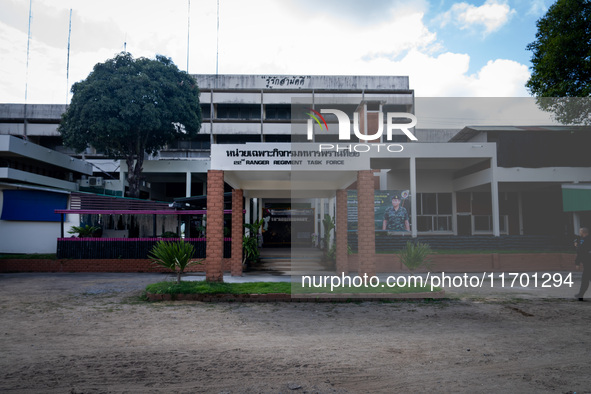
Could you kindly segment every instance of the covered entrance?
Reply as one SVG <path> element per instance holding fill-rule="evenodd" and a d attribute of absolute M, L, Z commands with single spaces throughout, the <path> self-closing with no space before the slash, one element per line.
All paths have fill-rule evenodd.
<path fill-rule="evenodd" d="M 263 222 L 261 230 L 263 248 L 288 248 L 292 246 L 308 247 L 312 245 L 314 230 L 315 210 L 310 202 L 293 202 L 283 199 L 269 202 L 265 200 L 262 212 L 262 218 Z"/>

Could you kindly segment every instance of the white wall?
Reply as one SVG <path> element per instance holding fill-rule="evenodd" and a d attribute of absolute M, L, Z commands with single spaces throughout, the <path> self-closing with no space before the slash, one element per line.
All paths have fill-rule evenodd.
<path fill-rule="evenodd" d="M 13 221 L 0 220 L 0 253 L 30 254 L 35 253 L 56 253 L 57 245 L 57 239 L 61 234 L 61 222 Z M 66 215 L 64 227 L 64 237 L 71 236 L 67 232 L 72 226 L 79 226 L 79 215 Z M 2 212 L 3 198 L 2 188 L 0 191 L 0 212 Z"/>
<path fill-rule="evenodd" d="M 0 220 L 0 253 L 56 253 L 57 240 L 60 236 L 60 223 L 52 222 L 5 221 Z"/>
<path fill-rule="evenodd" d="M 417 193 L 453 192 L 453 172 L 448 170 L 427 170 L 423 171 L 419 170 L 417 173 Z"/>
<path fill-rule="evenodd" d="M 410 189 L 410 179 L 409 170 L 390 170 L 387 174 L 387 190 L 405 190 Z"/>
<path fill-rule="evenodd" d="M 453 192 L 453 172 L 449 170 L 419 170 L 417 173 L 417 193 Z M 405 169 L 406 170 L 390 170 L 387 174 L 387 190 L 405 190 L 410 188 L 409 171 Z"/>

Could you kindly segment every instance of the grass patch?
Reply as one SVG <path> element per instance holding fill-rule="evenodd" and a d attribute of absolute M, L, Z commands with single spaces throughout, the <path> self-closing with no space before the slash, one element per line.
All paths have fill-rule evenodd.
<path fill-rule="evenodd" d="M 267 294 L 271 293 L 288 294 L 292 294 L 292 284 L 294 294 L 310 294 L 315 293 L 338 294 L 395 294 L 429 292 L 431 287 L 415 287 L 411 286 L 401 287 L 342 287 L 334 288 L 332 292 L 330 287 L 302 287 L 300 283 L 280 282 L 259 282 L 237 283 L 220 283 L 201 281 L 183 281 L 179 284 L 171 282 L 160 282 L 148 285 L 146 288 L 146 292 L 154 294 L 205 294 L 209 295 L 222 294 Z M 437 287 L 433 291 L 439 291 L 442 289 Z"/>
<path fill-rule="evenodd" d="M 291 291 L 291 284 L 288 282 L 260 282 L 238 283 L 220 283 L 201 281 L 181 281 L 179 284 L 171 282 L 160 282 L 148 285 L 146 291 L 153 294 L 206 294 L 210 295 L 221 294 L 263 294 L 276 293 L 289 294 Z"/>
<path fill-rule="evenodd" d="M 0 259 L 46 259 L 55 260 L 56 258 L 56 254 L 0 254 Z"/>

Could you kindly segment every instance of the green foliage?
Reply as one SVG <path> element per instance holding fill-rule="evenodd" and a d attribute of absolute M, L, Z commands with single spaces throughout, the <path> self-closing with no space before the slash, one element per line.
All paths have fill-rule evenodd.
<path fill-rule="evenodd" d="M 210 295 L 221 294 L 267 294 L 271 293 L 282 294 L 338 293 L 355 293 L 359 294 L 370 293 L 398 294 L 403 293 L 429 292 L 431 289 L 427 283 L 424 287 L 416 286 L 410 284 L 404 287 L 379 287 L 363 286 L 359 287 L 351 286 L 336 287 L 331 290 L 330 285 L 321 287 L 305 286 L 298 282 L 257 282 L 235 283 L 225 283 L 201 281 L 185 281 L 178 283 L 166 282 L 162 282 L 151 284 L 146 287 L 146 292 L 153 294 L 206 294 Z M 439 291 L 442 289 L 436 286 L 432 291 Z"/>
<path fill-rule="evenodd" d="M 258 232 L 264 221 L 265 220 L 261 219 L 252 224 L 248 223 L 245 224 L 244 227 L 249 230 L 248 235 L 244 235 L 243 240 L 243 264 L 247 262 L 257 262 L 260 256 L 260 252 L 258 246 Z"/>
<path fill-rule="evenodd" d="M 163 238 L 179 238 L 178 234 L 174 232 L 170 231 L 167 231 L 163 233 L 158 237 Z"/>
<path fill-rule="evenodd" d="M 153 294 L 249 294 L 290 293 L 291 282 L 258 282 L 236 283 L 227 283 L 200 281 L 184 281 L 179 284 L 175 284 L 170 282 L 162 282 L 151 284 L 146 287 L 146 291 Z"/>
<path fill-rule="evenodd" d="M 201 125 L 201 113 L 199 103 L 199 90 L 193 77 L 178 68 L 169 58 L 159 55 L 154 60 L 141 57 L 136 59 L 126 52 L 122 52 L 111 59 L 95 65 L 93 70 L 85 80 L 75 83 L 72 88 L 73 97 L 67 110 L 63 115 L 59 129 L 65 145 L 79 152 L 91 146 L 113 158 L 125 159 L 129 169 L 128 179 L 131 197 L 138 197 L 144 153 L 152 153 L 178 138 L 190 138 L 199 132 Z"/>
<path fill-rule="evenodd" d="M 100 231 L 100 227 L 94 226 L 86 225 L 84 226 L 72 226 L 68 233 L 77 235 L 80 238 L 85 238 L 92 237 L 99 229 Z"/>
<path fill-rule="evenodd" d="M 328 251 L 329 249 L 330 242 L 331 236 L 331 232 L 335 227 L 335 223 L 333 219 L 329 214 L 325 214 L 323 219 L 324 235 L 324 249 Z"/>
<path fill-rule="evenodd" d="M 336 244 L 333 244 L 329 250 L 326 254 L 327 261 L 336 262 Z M 347 245 L 347 254 L 349 255 L 354 254 L 350 245 Z"/>
<path fill-rule="evenodd" d="M 187 267 L 194 264 L 202 264 L 202 261 L 196 261 L 192 260 L 194 255 L 194 247 L 190 243 L 182 241 L 176 241 L 172 242 L 164 241 L 159 241 L 152 249 L 148 256 L 153 262 L 153 264 L 167 268 L 177 273 L 177 283 L 181 283 L 181 276 L 186 268 Z"/>
<path fill-rule="evenodd" d="M 591 124 L 589 100 L 567 100 L 563 98 L 584 97 L 591 96 L 591 24 L 591 0 L 557 0 L 548 10 L 544 17 L 538 20 L 536 24 L 538 29 L 535 41 L 527 45 L 526 49 L 532 51 L 532 74 L 526 85 L 530 92 L 537 97 L 539 106 L 544 110 L 553 112 L 557 120 L 563 123 L 574 123 Z M 564 99 L 542 100 L 548 97 Z"/>
<path fill-rule="evenodd" d="M 413 271 L 420 268 L 430 268 L 431 264 L 428 262 L 427 257 L 432 251 L 429 245 L 426 243 L 417 242 L 416 244 L 411 241 L 407 241 L 405 248 L 402 249 L 400 253 L 400 260 L 409 270 Z"/>

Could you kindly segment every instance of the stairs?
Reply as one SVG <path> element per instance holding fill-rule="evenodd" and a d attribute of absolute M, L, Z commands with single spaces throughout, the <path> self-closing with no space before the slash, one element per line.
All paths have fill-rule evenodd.
<path fill-rule="evenodd" d="M 285 276 L 298 275 L 310 275 L 328 271 L 328 268 L 322 263 L 322 251 L 314 248 L 262 248 L 259 263 L 248 268 L 245 273 L 252 274 L 262 273 Z"/>

